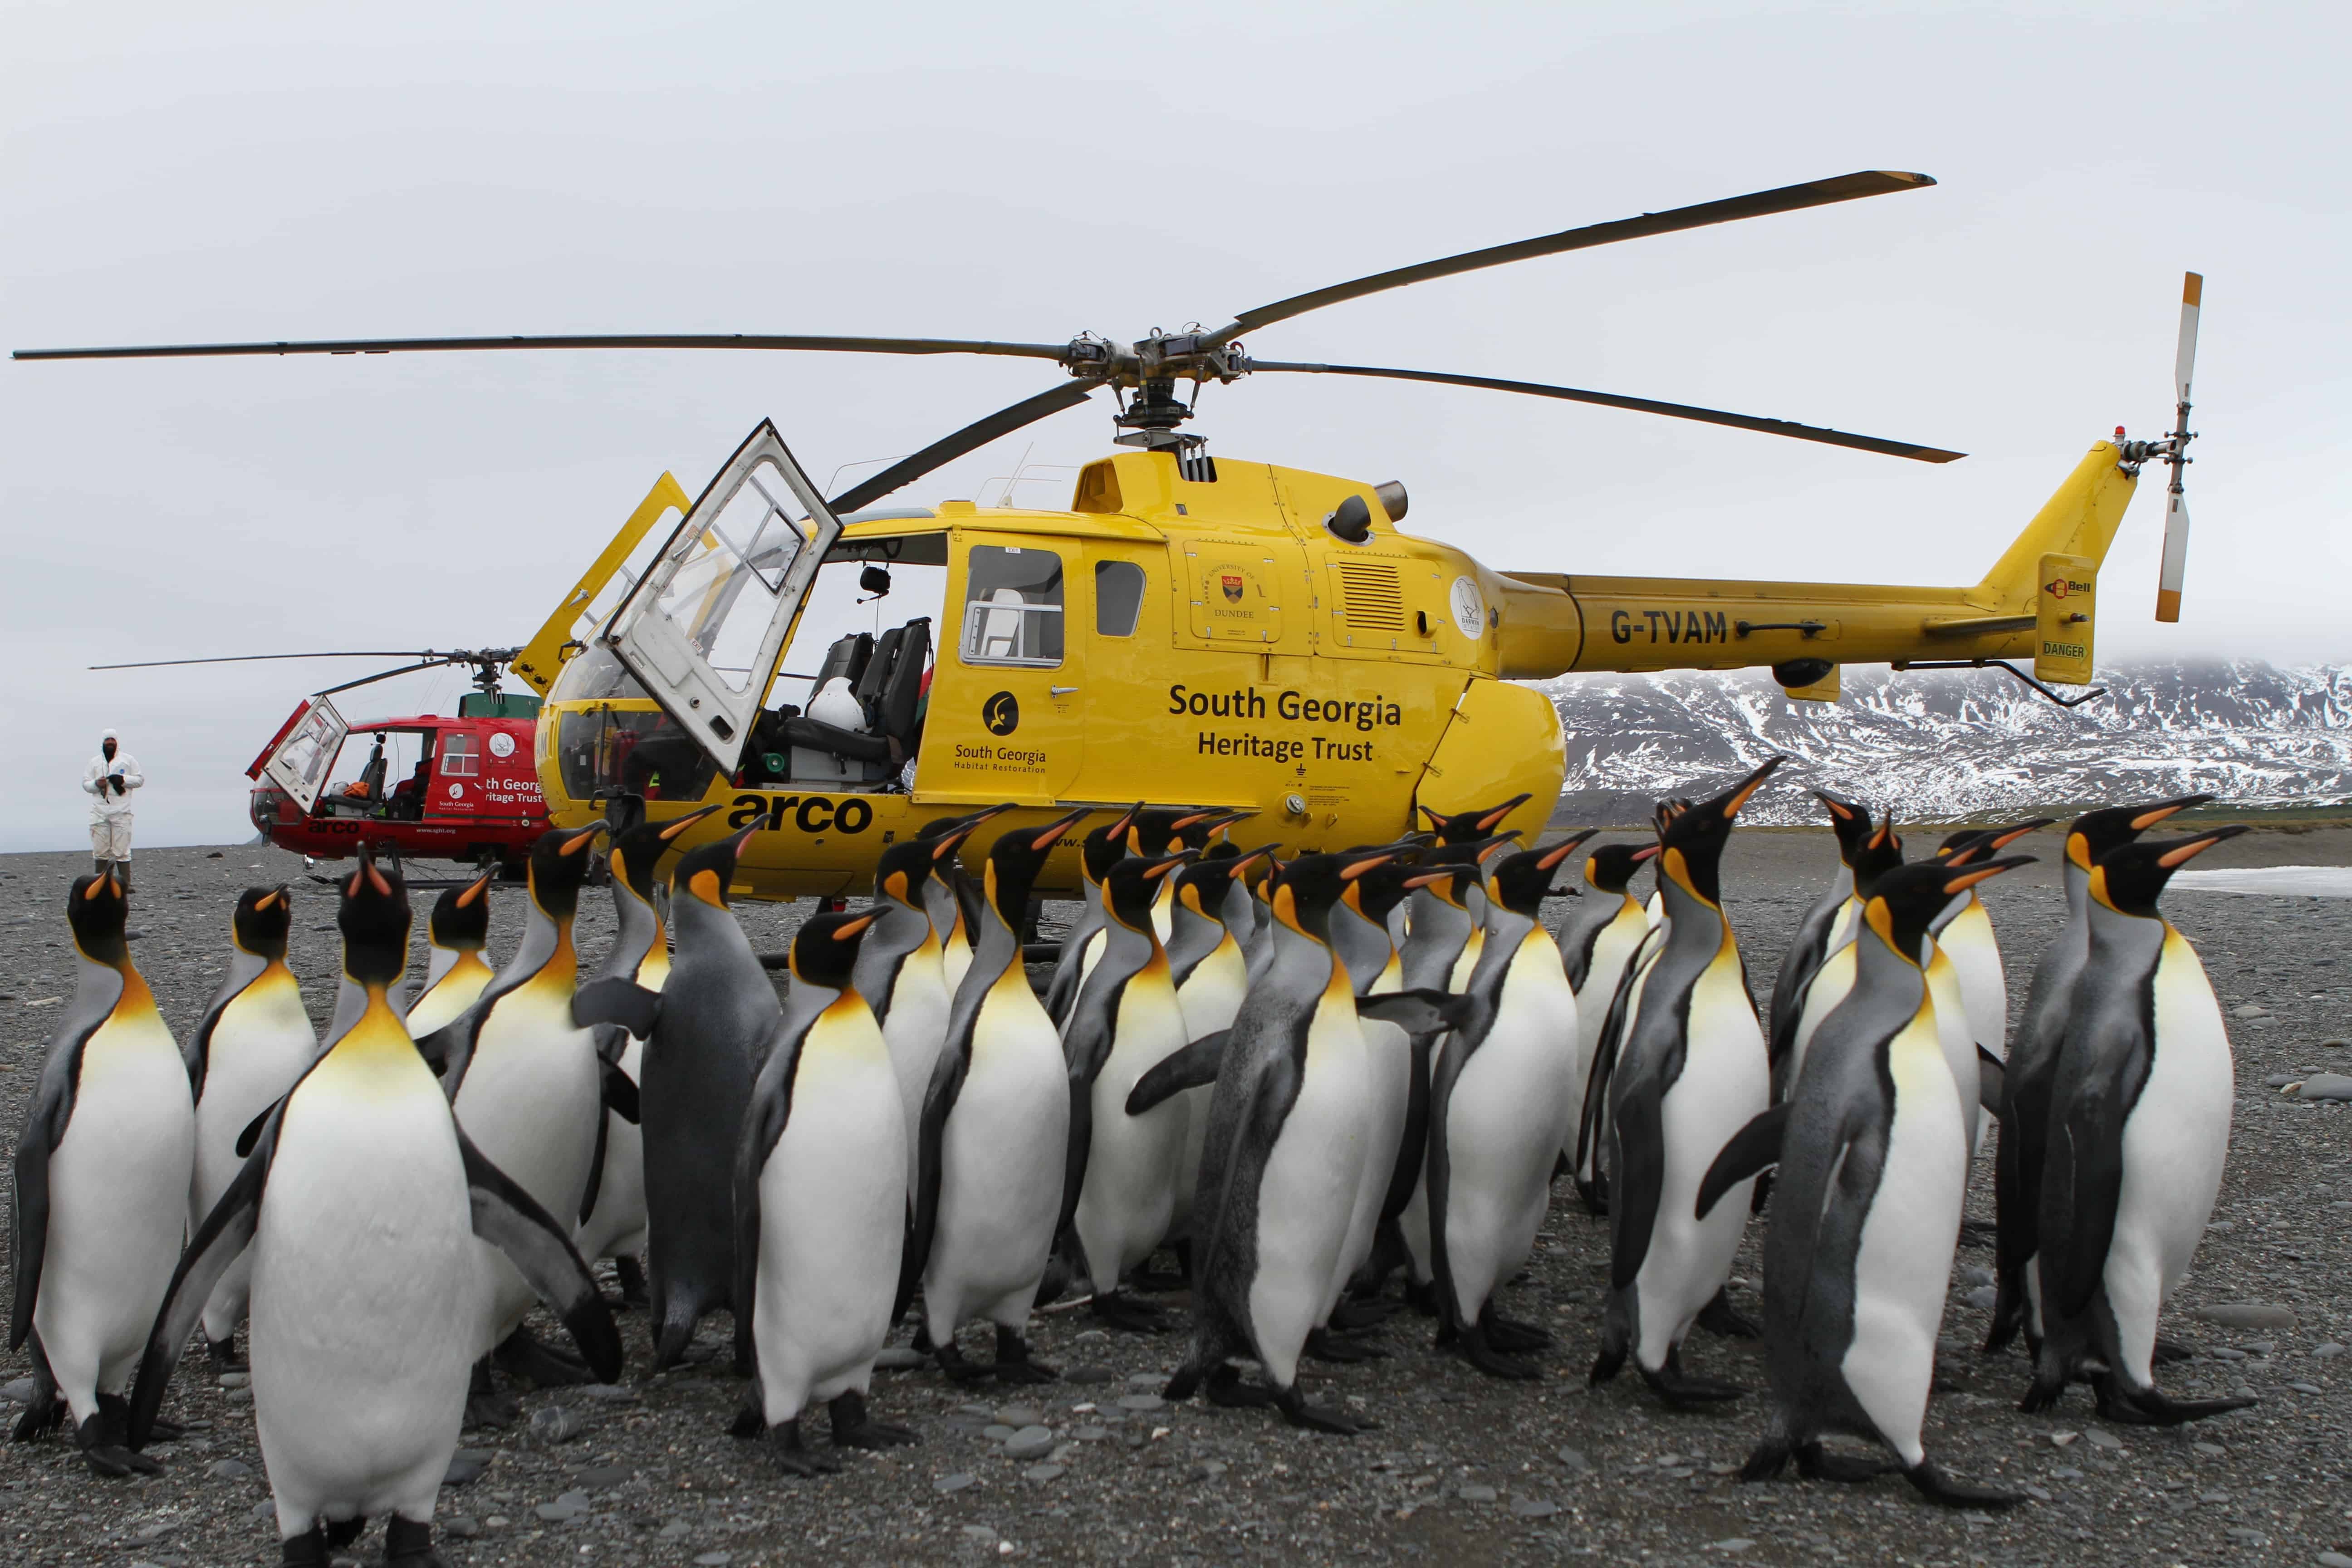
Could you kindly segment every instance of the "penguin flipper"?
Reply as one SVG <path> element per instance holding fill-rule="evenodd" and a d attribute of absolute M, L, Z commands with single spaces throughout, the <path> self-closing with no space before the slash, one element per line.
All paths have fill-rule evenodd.
<path fill-rule="evenodd" d="M 1625 1087 L 1614 1112 L 1618 1156 L 1613 1173 L 1610 1202 L 1612 1221 L 1612 1289 L 1621 1291 L 1633 1285 L 1644 1262 L 1661 1199 L 1664 1173 L 1663 1086 L 1654 1072 L 1646 1072 Z"/>
<path fill-rule="evenodd" d="M 919 1124 L 917 1185 L 912 1200 L 912 1212 L 892 1314 L 894 1325 L 904 1318 L 927 1266 L 936 1224 L 943 1169 L 944 1127 L 957 1102 L 970 1067 L 967 1034 L 964 1049 L 944 1049 L 936 1062 Z"/>
<path fill-rule="evenodd" d="M 1193 1041 L 1165 1058 L 1139 1078 L 1124 1104 L 1128 1116 L 1139 1116 L 1184 1090 L 1213 1084 L 1226 1047 L 1231 1030 L 1221 1030 Z"/>
<path fill-rule="evenodd" d="M 1979 1058 L 1979 1103 L 1981 1109 L 1998 1117 L 2000 1109 L 2006 1069 L 2006 1063 L 1980 1043 L 1977 1047 Z"/>
<path fill-rule="evenodd" d="M 1694 1217 L 1703 1219 L 1731 1187 L 1779 1163 L 1791 1104 L 1785 1100 L 1756 1116 L 1733 1135 L 1709 1166 L 1698 1189 Z"/>
<path fill-rule="evenodd" d="M 572 996 L 572 1009 L 574 1026 L 616 1026 L 641 1039 L 650 1039 L 661 1012 L 661 994 L 623 976 L 607 976 L 581 986 Z"/>
<path fill-rule="evenodd" d="M 639 1124 L 641 1117 L 639 1088 L 617 1061 L 605 1061 L 602 1067 L 603 1104 L 624 1121 L 633 1125 Z"/>
<path fill-rule="evenodd" d="M 2146 1055 L 2136 1051 L 2133 1058 L 2074 1086 L 2075 1092 L 2056 1107 L 2043 1170 L 2040 1253 L 2042 1279 L 2056 1317 L 2072 1320 L 2086 1310 L 2102 1283 L 2122 1190 L 2124 1123 L 2146 1078 Z"/>
<path fill-rule="evenodd" d="M 258 1209 L 274 1156 L 279 1121 L 274 1119 L 282 1100 L 261 1117 L 266 1126 L 253 1152 L 184 1251 L 162 1303 L 137 1372 L 130 1403 L 127 1444 L 134 1450 L 143 1447 L 152 1434 L 165 1389 L 218 1281 L 248 1247 L 257 1225 Z"/>
<path fill-rule="evenodd" d="M 1451 1095 L 1468 1059 L 1475 1055 L 1480 1040 L 1457 1034 L 1440 1055 L 1431 1074 L 1426 1112 L 1425 1142 L 1427 1222 L 1432 1278 L 1439 1297 L 1439 1320 L 1444 1328 L 1456 1334 L 1475 1325 L 1462 1321 L 1462 1308 L 1452 1280 L 1445 1219 L 1450 1198 L 1451 1152 L 1446 1132 Z"/>
<path fill-rule="evenodd" d="M 1609 1097 L 1633 1000 L 1640 989 L 1646 964 L 1664 945 L 1661 927 L 1653 927 L 1644 933 L 1621 972 L 1596 1042 L 1580 1121 L 1576 1162 L 1579 1172 L 1599 1173 L 1599 1145 L 1607 1127 Z"/>
<path fill-rule="evenodd" d="M 1475 1006 L 1472 997 L 1466 994 L 1454 994 L 1428 988 L 1359 996 L 1355 1005 L 1359 1016 L 1398 1024 L 1410 1034 L 1430 1034 L 1463 1028 Z"/>
<path fill-rule="evenodd" d="M 415 1041 L 419 1053 L 439 1079 L 446 1097 L 454 1104 L 468 1068 L 479 1023 L 493 997 L 486 991 L 483 997 L 448 1024 Z"/>
<path fill-rule="evenodd" d="M 12 1352 L 21 1348 L 30 1334 L 45 1258 L 49 1210 L 49 1162 L 52 1152 L 64 1136 L 74 1107 L 82 1047 L 95 1024 L 79 1038 L 68 1039 L 53 1048 L 42 1072 L 15 1158 L 12 1266 L 13 1294 L 8 1346 Z"/>
<path fill-rule="evenodd" d="M 1411 1034 L 1406 1116 L 1388 1187 L 1381 1207 L 1381 1222 L 1391 1226 L 1410 1205 L 1424 1162 L 1429 1122 L 1430 1055 L 1434 1037 Z"/>
<path fill-rule="evenodd" d="M 473 1231 L 512 1262 L 534 1292 L 556 1312 L 601 1383 L 616 1382 L 623 1366 L 623 1352 L 618 1331 L 588 1266 L 557 1223 L 530 1194 L 488 1159 L 453 1122 L 465 1168 Z"/>

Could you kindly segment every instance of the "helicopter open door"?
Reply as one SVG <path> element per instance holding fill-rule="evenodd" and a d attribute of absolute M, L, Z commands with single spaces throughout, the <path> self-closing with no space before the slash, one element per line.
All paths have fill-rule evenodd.
<path fill-rule="evenodd" d="M 649 694 L 728 773 L 735 771 L 760 707 L 824 557 L 842 527 L 769 422 L 763 421 L 730 458 L 677 527 L 659 556 L 614 615 L 602 637 Z"/>
<path fill-rule="evenodd" d="M 253 773 L 266 776 L 294 801 L 305 816 L 312 812 L 350 729 L 330 700 L 320 696 L 307 699 L 289 721 Z"/>

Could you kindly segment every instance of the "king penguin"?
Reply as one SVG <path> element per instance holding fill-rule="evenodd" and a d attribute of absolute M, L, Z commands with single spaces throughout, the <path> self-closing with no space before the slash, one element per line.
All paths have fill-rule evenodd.
<path fill-rule="evenodd" d="M 1473 1365 L 1495 1377 L 1532 1379 L 1537 1369 L 1509 1352 L 1548 1349 L 1552 1337 L 1537 1328 L 1501 1317 L 1492 1295 L 1527 1259 L 1548 1209 L 1550 1180 L 1580 1107 L 1574 998 L 1557 944 L 1539 917 L 1554 873 L 1593 829 L 1554 846 L 1495 858 L 1485 869 L 1486 934 L 1481 960 L 1465 990 L 1467 1020 L 1448 1036 L 1433 1074 L 1428 1118 L 1427 1207 L 1432 1262 L 1441 1310 L 1440 1343 L 1458 1342 Z"/>
<path fill-rule="evenodd" d="M 579 894 L 591 865 L 587 850 L 608 826 L 600 820 L 578 830 L 549 829 L 532 847 L 529 870 L 530 913 L 518 952 L 472 1006 L 450 1025 L 417 1043 L 428 1061 L 438 1060 L 460 1126 L 484 1154 L 545 1209 L 575 1228 L 583 1221 L 607 1097 L 634 1114 L 634 1095 L 613 1081 L 620 1077 L 598 1053 L 595 1029 L 574 1015 L 579 963 L 572 937 Z M 521 1326 L 534 1297 L 529 1282 L 489 1247 L 483 1253 L 493 1279 L 486 1308 L 485 1339 L 499 1349 L 500 1361 L 542 1387 L 585 1380 L 582 1369 L 567 1357 L 536 1342 Z"/>
<path fill-rule="evenodd" d="M 1218 1056 L 1211 1128 L 1194 1211 L 1204 1223 L 1196 1250 L 1195 1322 L 1187 1355 L 1167 1387 L 1167 1397 L 1184 1400 L 1201 1386 L 1216 1405 L 1274 1404 L 1293 1425 L 1352 1436 L 1365 1424 L 1342 1410 L 1309 1405 L 1297 1384 L 1297 1366 L 1306 1338 L 1328 1312 L 1337 1265 L 1353 1210 L 1364 1146 L 1369 1092 L 1358 1004 L 1348 972 L 1328 945 L 1328 917 L 1346 883 L 1386 862 L 1388 854 L 1303 855 L 1283 865 L 1271 881 L 1275 955 L 1263 979 L 1252 986 Z M 1368 998 L 1364 1005 L 1416 1032 L 1433 1032 L 1454 1019 L 1457 1004 L 1433 992 Z M 1234 1357 L 1256 1358 L 1268 1385 L 1255 1390 L 1242 1385 Z M 1129 1108 L 1164 1086 L 1139 1084 Z"/>
<path fill-rule="evenodd" d="M 903 1313 L 918 1281 L 924 1296 L 924 1339 L 950 1379 L 969 1383 L 991 1375 L 1007 1384 L 1051 1381 L 1055 1373 L 1030 1360 L 1024 1333 L 1062 1220 L 1071 1096 L 1058 1033 L 1026 978 L 1018 932 L 1035 881 L 1059 837 L 1088 815 L 1081 809 L 1045 826 L 1002 833 L 989 850 L 982 874 L 985 898 L 972 963 L 957 992 L 921 1109 L 909 1247 L 893 1316 Z M 995 1327 L 993 1363 L 972 1363 L 958 1349 L 955 1331 L 972 1316 L 985 1316 Z"/>
<path fill-rule="evenodd" d="M 235 1147 L 246 1128 L 289 1089 L 319 1055 L 318 1038 L 295 979 L 284 962 L 292 913 L 286 888 L 247 889 L 238 899 L 232 919 L 232 953 L 228 973 L 186 1047 L 186 1060 L 195 1097 L 196 1140 L 188 1221 L 190 1233 L 199 1226 L 244 1164 Z M 250 1272 L 249 1260 L 233 1262 L 205 1310 L 203 1323 L 210 1363 L 219 1371 L 242 1366 L 234 1354 L 234 1332 L 245 1315 Z"/>
<path fill-rule="evenodd" d="M 449 1024 L 469 1008 L 495 976 L 483 956 L 489 931 L 491 874 L 487 873 L 465 886 L 442 890 L 428 919 L 428 962 L 423 989 L 406 1010 L 406 1025 L 419 1040 Z"/>
<path fill-rule="evenodd" d="M 1591 1086 L 1597 1043 L 1619 984 L 1648 931 L 1648 921 L 1642 902 L 1629 892 L 1629 884 L 1641 865 L 1657 855 L 1656 844 L 1602 845 L 1583 858 L 1584 898 L 1554 934 L 1575 1001 L 1578 1037 L 1577 1072 L 1578 1114 L 1561 1154 L 1590 1212 L 1601 1213 L 1599 1189 L 1591 1150 L 1582 1148 L 1583 1107 Z"/>
<path fill-rule="evenodd" d="M 738 1278 L 734 1148 L 728 1132 L 741 1126 L 760 1064 L 784 1017 L 772 984 L 726 900 L 739 856 L 762 824 L 757 821 L 727 838 L 698 846 L 683 854 L 673 870 L 670 910 L 676 939 L 666 981 L 658 994 L 626 980 L 600 981 L 582 990 L 577 1013 L 587 1020 L 619 1024 L 643 1040 L 641 1111 L 647 1224 L 647 1269 L 656 1371 L 673 1365 L 684 1354 L 702 1315 L 735 1305 Z"/>
<path fill-rule="evenodd" d="M 1166 952 L 1188 1042 L 1220 1034 L 1229 1027 L 1247 989 L 1247 971 L 1241 938 L 1225 924 L 1234 881 L 1277 846 L 1268 846 L 1248 852 L 1215 856 L 1181 866 L 1163 881 L 1173 886 L 1173 893 L 1154 907 L 1171 910 Z M 1206 1086 L 1186 1091 L 1181 1099 L 1186 1120 L 1185 1140 L 1172 1191 L 1174 1204 L 1166 1239 L 1189 1271 L 1192 1223 L 1192 1204 L 1207 1133 L 1210 1091 Z"/>
<path fill-rule="evenodd" d="M 1145 807 L 1139 800 L 1110 821 L 1089 830 L 1080 841 L 1081 908 L 1064 937 L 1044 1001 L 1049 1014 L 1058 1025 L 1066 1016 L 1087 969 L 1099 952 L 1104 921 L 1101 882 L 1110 867 L 1127 855 L 1126 836 L 1137 814 Z"/>
<path fill-rule="evenodd" d="M 127 949 L 127 897 L 110 870 L 74 880 L 66 910 L 79 972 L 76 989 L 49 1042 L 16 1152 L 10 1351 L 32 1342 L 35 1392 L 14 1436 L 28 1441 L 70 1416 L 84 1460 L 101 1476 L 160 1472 L 160 1463 L 133 1450 L 123 1397 L 168 1285 L 186 1225 L 197 1130 L 187 1066 Z"/>
<path fill-rule="evenodd" d="M 2194 948 L 2158 910 L 2158 900 L 2173 872 L 2213 845 L 2248 830 L 2232 825 L 2168 841 L 2124 843 L 2100 857 L 2089 876 L 2087 953 L 2051 1084 L 2048 1149 L 2042 1180 L 2038 1264 L 2042 1329 L 2032 1384 L 2020 1409 L 2033 1413 L 2054 1405 L 2070 1379 L 2088 1372 L 2102 1416 L 2132 1424 L 2175 1425 L 2252 1405 L 2251 1397 L 2174 1401 L 2152 1384 L 2157 1323 L 2166 1300 L 2188 1271 L 2219 1189 L 2228 1147 L 2233 1095 L 2233 1060 L 2221 1006 Z"/>
<path fill-rule="evenodd" d="M 669 938 L 656 892 L 659 860 L 688 828 L 720 808 L 715 805 L 664 822 L 646 820 L 641 803 L 633 800 L 625 815 L 636 820 L 615 830 L 608 858 L 617 924 L 616 936 L 596 979 L 625 981 L 659 994 L 672 968 Z M 642 1122 L 607 1106 L 579 1241 L 581 1251 L 591 1260 L 612 1257 L 625 1301 L 636 1307 L 651 1304 L 637 1258 L 647 1247 L 645 1147 Z M 642 1085 L 645 1037 L 616 1026 L 600 1026 L 596 1044 L 608 1078 L 616 1071 L 633 1086 Z"/>
<path fill-rule="evenodd" d="M 917 1178 L 915 1162 L 922 1108 L 947 1033 L 951 992 L 946 982 L 943 952 L 924 900 L 936 864 L 952 861 L 962 845 L 984 822 L 1007 807 L 973 816 L 885 848 L 877 864 L 872 910 L 877 919 L 861 939 L 853 985 L 874 1010 L 890 1055 L 904 1106 L 910 1193 Z"/>
<path fill-rule="evenodd" d="M 790 983 L 783 1022 L 755 1082 L 735 1155 L 737 1358 L 752 1365 L 753 1395 L 734 1426 L 739 1436 L 766 1436 L 779 1468 L 800 1476 L 838 1468 L 838 1459 L 805 1447 L 799 1420 L 811 1402 L 829 1402 L 835 1448 L 877 1448 L 918 1441 L 913 1431 L 872 1420 L 866 1405 L 875 1358 L 887 1337 L 904 1256 L 907 1205 L 903 1111 L 895 1071 L 873 1012 L 852 984 L 858 941 L 875 917 L 824 911 L 803 922 L 790 947 Z"/>
<path fill-rule="evenodd" d="M 1789 1098 L 1742 1127 L 1713 1162 L 1695 1202 L 1702 1217 L 1733 1187 L 1776 1160 L 1779 1167 L 1764 1249 L 1765 1356 L 1771 1403 L 1766 1433 L 1740 1474 L 1750 1482 L 1776 1475 L 1793 1454 L 1806 1477 L 1858 1481 L 1887 1467 L 1835 1457 L 1822 1448 L 1822 1436 L 1840 1434 L 1884 1443 L 1917 1490 L 1947 1507 L 2008 1507 L 2020 1498 L 1953 1480 L 1926 1453 L 1921 1440 L 1969 1168 L 1962 1103 L 1944 1058 L 1934 995 L 1920 963 L 1929 922 L 1951 896 L 2030 859 L 2019 858 L 1958 867 L 1932 862 L 1891 870 L 1874 884 L 1854 944 L 1858 974 L 1848 994 L 1822 1026 Z"/>
<path fill-rule="evenodd" d="M 1719 861 L 1738 812 L 1783 760 L 1775 756 L 1727 792 L 1679 811 L 1664 821 L 1657 863 L 1666 901 L 1664 944 L 1629 998 L 1607 1110 L 1612 1271 L 1593 1384 L 1613 1377 L 1629 1352 L 1651 1386 L 1671 1404 L 1684 1405 L 1737 1396 L 1738 1388 L 1683 1373 L 1678 1348 L 1699 1315 L 1725 1287 L 1740 1237 L 1750 1194 L 1697 1221 L 1691 1205 L 1706 1167 L 1729 1137 L 1769 1102 L 1765 1045 L 1734 934 L 1720 901 Z"/>
<path fill-rule="evenodd" d="M 1990 912 L 1972 885 L 1953 897 L 1929 926 L 1929 934 L 1948 963 L 1958 987 L 1969 1040 L 1990 1071 L 2003 1071 L 2007 1057 L 2008 990 L 2004 966 Z M 2011 826 L 1950 835 L 1938 848 L 1937 859 L 1946 860 L 1965 848 L 1980 863 L 2032 832 L 2053 825 L 2053 818 L 2035 818 Z M 1962 1101 L 1973 1123 L 1970 1140 L 1971 1160 L 1982 1149 L 1993 1127 L 1993 1110 L 1982 1109 L 1963 1085 Z"/>
<path fill-rule="evenodd" d="M 1153 931 L 1151 911 L 1161 879 L 1190 858 L 1188 854 L 1146 858 L 1131 855 L 1112 867 L 1103 882 L 1107 922 L 1102 954 L 1086 978 L 1062 1033 L 1071 1105 L 1064 1205 L 1069 1215 L 1076 1262 L 1091 1285 L 1093 1313 L 1116 1327 L 1143 1333 L 1161 1331 L 1165 1315 L 1121 1289 L 1128 1271 L 1146 1261 L 1165 1237 L 1174 1212 L 1173 1186 L 1184 1152 L 1187 1111 L 1181 1102 L 1159 1104 L 1144 1115 L 1128 1115 L 1123 1107 L 1142 1075 L 1190 1043 L 1164 949 Z"/>
<path fill-rule="evenodd" d="M 2039 1345 L 2040 1325 L 2032 1302 L 2043 1163 L 2047 1145 L 2053 1081 L 2074 996 L 2087 961 L 2090 932 L 2090 877 L 2100 858 L 2179 812 L 2212 800 L 2211 795 L 2195 794 L 2169 800 L 2107 808 L 2084 814 L 2071 823 L 2063 844 L 2067 918 L 2039 960 L 2018 1025 L 2002 1081 L 1995 1173 L 1996 1220 L 1995 1304 L 1985 1351 L 1997 1352 L 2025 1329 L 2030 1351 Z"/>
<path fill-rule="evenodd" d="M 1870 810 L 1864 803 L 1815 789 L 1812 793 L 1829 813 L 1840 865 L 1829 887 L 1801 918 L 1776 973 L 1769 1012 L 1769 1057 L 1776 1068 L 1790 1053 L 1807 989 L 1830 950 L 1832 933 L 1854 892 L 1855 868 L 1874 833 Z"/>
<path fill-rule="evenodd" d="M 1856 955 L 1850 950 L 1858 931 L 1861 912 L 1878 878 L 1904 864 L 1903 842 L 1890 812 L 1871 833 L 1850 862 L 1851 889 L 1832 921 L 1822 958 L 1791 999 L 1795 1008 L 1795 1026 L 1780 1056 L 1770 1062 L 1775 1098 L 1783 1098 L 1799 1075 L 1811 1036 L 1849 991 L 1854 978 Z"/>
<path fill-rule="evenodd" d="M 457 1447 L 490 1285 L 478 1260 L 478 1244 L 491 1245 L 556 1311 L 600 1378 L 619 1376 L 620 1340 L 586 1266 L 569 1241 L 570 1223 L 552 1216 L 471 1144 L 412 1041 L 393 1000 L 405 965 L 410 922 L 404 886 L 363 852 L 341 897 L 344 977 L 362 994 L 363 1005 L 259 1128 L 251 1155 L 187 1247 L 145 1345 L 129 1415 L 134 1442 L 150 1428 L 191 1330 L 240 1256 L 251 1264 L 250 1357 L 254 1417 L 287 1565 L 326 1568 L 331 1548 L 348 1545 L 373 1513 L 387 1513 L 384 1561 L 389 1568 L 437 1568 L 429 1528 L 439 1489 Z"/>

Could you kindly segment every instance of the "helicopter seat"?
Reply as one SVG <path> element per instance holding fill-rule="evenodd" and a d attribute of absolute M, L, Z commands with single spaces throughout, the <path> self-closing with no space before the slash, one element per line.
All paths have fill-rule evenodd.
<path fill-rule="evenodd" d="M 872 642 L 872 650 L 849 693 L 856 701 L 859 721 L 854 727 L 805 715 L 781 716 L 774 728 L 790 748 L 790 783 L 800 784 L 872 785 L 895 776 L 916 749 L 919 738 L 914 717 L 930 644 L 929 619 L 921 617 L 888 631 Z M 832 670 L 835 661 L 829 655 L 825 668 Z"/>

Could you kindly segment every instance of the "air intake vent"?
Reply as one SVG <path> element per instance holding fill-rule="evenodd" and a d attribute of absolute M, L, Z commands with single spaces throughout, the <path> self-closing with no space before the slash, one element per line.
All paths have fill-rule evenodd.
<path fill-rule="evenodd" d="M 1218 480 L 1214 458 L 1204 453 L 1180 455 L 1178 460 L 1179 477 L 1187 482 L 1202 483 L 1213 483 Z"/>
<path fill-rule="evenodd" d="M 1343 616 L 1351 630 L 1402 632 L 1406 622 L 1397 567 L 1387 563 L 1360 561 L 1334 563 L 1341 585 Z"/>

